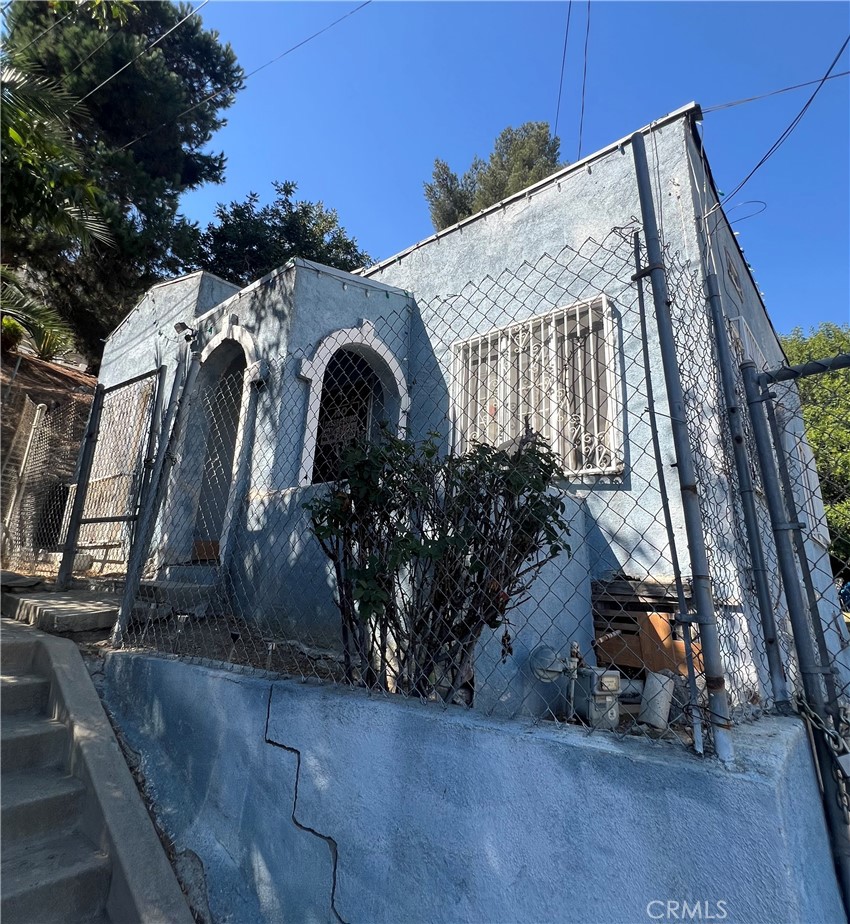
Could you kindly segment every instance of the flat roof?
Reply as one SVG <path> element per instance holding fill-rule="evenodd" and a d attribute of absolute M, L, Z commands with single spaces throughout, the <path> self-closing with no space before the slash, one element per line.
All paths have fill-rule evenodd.
<path fill-rule="evenodd" d="M 359 275 L 365 278 L 424 246 L 455 232 L 496 211 L 533 193 L 556 183 L 577 170 L 581 169 L 629 143 L 634 131 L 589 155 L 564 167 L 546 178 L 440 231 L 373 265 L 353 271 L 355 275 Z M 646 134 L 661 126 L 690 115 L 697 119 L 701 118 L 702 112 L 698 103 L 693 101 L 637 130 L 642 133 Z"/>

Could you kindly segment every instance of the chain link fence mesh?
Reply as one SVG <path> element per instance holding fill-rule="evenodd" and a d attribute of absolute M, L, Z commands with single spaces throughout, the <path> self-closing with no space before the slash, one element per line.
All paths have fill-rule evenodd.
<path fill-rule="evenodd" d="M 693 621 L 688 555 L 651 299 L 643 319 L 635 255 L 635 225 L 467 285 L 457 294 L 374 316 L 381 344 L 397 343 L 398 364 L 369 338 L 352 343 L 333 334 L 250 369 L 238 343 L 226 340 L 205 362 L 183 396 L 156 519 L 123 641 L 124 646 L 319 682 L 349 683 L 385 695 L 402 695 L 503 716 L 521 716 L 691 743 L 707 729 L 705 685 L 698 624 Z M 671 258 L 670 286 L 712 569 L 727 681 L 736 720 L 770 707 L 762 633 L 747 578 L 745 546 L 737 518 L 717 374 L 711 372 L 712 338 L 698 276 L 692 268 Z"/>
<path fill-rule="evenodd" d="M 154 373 L 106 390 L 76 549 L 75 573 L 113 575 L 120 590 L 134 540 L 141 542 L 142 576 L 129 589 L 121 643 L 126 647 L 317 682 L 346 684 L 500 716 L 554 721 L 692 744 L 710 743 L 705 680 L 668 407 L 651 300 L 642 291 L 639 223 L 468 284 L 460 292 L 428 302 L 387 302 L 356 330 L 333 331 L 283 355 L 249 365 L 239 341 L 225 339 L 188 377 L 172 432 L 160 434 Z M 669 251 L 666 260 L 674 331 L 732 721 L 750 720 L 775 705 L 715 339 L 698 269 Z M 774 451 L 790 500 L 800 572 L 827 699 L 844 709 L 850 688 L 846 613 L 850 612 L 848 422 L 839 411 L 850 373 L 845 370 L 774 387 Z M 89 398 L 52 409 L 39 423 L 30 401 L 4 464 L 4 567 L 47 576 L 57 573 L 76 489 L 75 472 Z M 751 423 L 741 416 L 785 682 L 798 694 L 800 673 Z M 747 406 L 739 364 L 755 350 L 734 321 L 727 321 L 739 407 Z M 161 485 L 149 484 L 157 435 L 165 471 Z M 141 504 L 154 505 L 149 535 L 135 536 Z"/>
<path fill-rule="evenodd" d="M 82 395 L 37 415 L 37 406 L 27 397 L 8 455 L 4 459 L 4 528 L 3 565 L 10 570 L 51 578 L 57 575 L 61 563 L 77 487 L 76 479 L 80 452 L 89 421 L 92 395 Z M 151 377 L 106 392 L 97 427 L 97 438 L 74 558 L 73 572 L 81 576 L 114 576 L 120 584 L 124 576 L 141 489 L 146 472 L 144 461 L 148 447 L 155 394 L 155 380 Z"/>
<path fill-rule="evenodd" d="M 13 453 L 21 446 L 17 473 L 4 515 L 3 568 L 46 577 L 55 576 L 61 562 L 63 527 L 69 494 L 72 488 L 80 445 L 85 431 L 91 399 L 91 395 L 80 395 L 38 415 L 29 398 L 13 443 Z"/>

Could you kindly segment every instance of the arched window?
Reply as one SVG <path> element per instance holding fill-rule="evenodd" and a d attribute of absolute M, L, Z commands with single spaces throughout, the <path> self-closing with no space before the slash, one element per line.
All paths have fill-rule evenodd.
<path fill-rule="evenodd" d="M 385 423 L 393 432 L 402 433 L 406 429 L 409 398 L 405 376 L 398 361 L 386 344 L 376 336 L 371 321 L 363 320 L 359 327 L 335 331 L 319 343 L 311 359 L 302 361 L 298 377 L 310 383 L 303 449 L 298 484 L 322 483 L 333 480 L 340 474 L 340 463 L 345 447 L 358 440 L 375 438 L 380 424 Z"/>

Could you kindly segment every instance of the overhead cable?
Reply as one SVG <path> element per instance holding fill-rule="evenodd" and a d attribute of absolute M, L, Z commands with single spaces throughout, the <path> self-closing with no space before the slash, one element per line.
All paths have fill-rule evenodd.
<path fill-rule="evenodd" d="M 770 148 L 744 178 L 732 191 L 726 199 L 730 199 L 739 193 L 744 186 L 752 177 L 782 145 L 798 125 L 826 81 L 850 42 L 850 35 L 848 35 L 823 77 L 819 80 L 816 88 L 800 111 L 780 135 Z"/>
<path fill-rule="evenodd" d="M 702 108 L 703 113 L 709 113 L 731 108 L 748 103 L 760 100 L 816 84 L 820 83 L 824 80 L 832 80 L 847 76 L 850 71 L 843 71 L 824 78 L 816 79 L 795 85 L 786 87 L 755 96 L 750 97 Z"/>
<path fill-rule="evenodd" d="M 76 12 L 76 9 L 72 9 L 66 14 L 51 24 L 51 25 L 36 36 L 22 48 L 17 50 L 16 54 L 20 55 L 34 44 L 53 30 L 57 26 L 66 20 Z"/>
<path fill-rule="evenodd" d="M 591 1 L 587 0 L 587 17 L 584 50 L 583 81 L 582 85 L 581 110 L 578 144 L 578 153 L 577 160 L 581 160 L 581 155 L 585 106 L 587 76 L 588 54 L 588 47 L 590 27 L 590 15 Z"/>
<path fill-rule="evenodd" d="M 285 51 L 261 65 L 241 78 L 243 82 L 247 80 L 265 68 L 286 56 L 319 36 L 347 18 L 369 5 L 373 0 L 366 0 L 361 4 Z M 228 85 L 211 93 L 196 103 L 181 112 L 172 120 L 166 121 L 122 146 L 118 151 L 122 151 L 128 148 L 169 124 L 178 120 L 189 113 L 225 92 L 234 92 L 238 88 L 234 85 Z"/>
<path fill-rule="evenodd" d="M 569 0 L 568 7 L 565 34 L 560 72 L 559 86 L 556 110 L 556 117 L 554 123 L 553 137 L 557 136 L 563 86 L 563 82 L 570 24 L 573 0 Z"/>
<path fill-rule="evenodd" d="M 143 48 L 141 52 L 104 80 L 73 105 L 79 105 L 96 93 L 104 86 L 147 53 L 190 18 L 198 13 L 211 0 L 204 0 L 197 8 L 193 9 L 174 25 L 158 38 Z"/>

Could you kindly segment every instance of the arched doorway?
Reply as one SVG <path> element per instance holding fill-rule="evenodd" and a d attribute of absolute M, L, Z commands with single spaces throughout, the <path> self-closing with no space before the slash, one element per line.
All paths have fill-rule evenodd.
<path fill-rule="evenodd" d="M 200 432 L 204 432 L 203 464 L 192 539 L 192 560 L 196 562 L 215 562 L 219 560 L 221 539 L 234 472 L 234 460 L 240 425 L 240 416 L 246 365 L 245 353 L 240 344 L 233 340 L 224 340 L 204 363 L 199 374 L 198 413 L 204 422 Z"/>
<path fill-rule="evenodd" d="M 324 373 L 317 431 L 312 483 L 320 483 L 332 481 L 342 476 L 342 462 L 346 447 L 373 437 L 374 431 L 382 420 L 383 390 L 377 374 L 365 358 L 347 349 L 340 349 L 333 356 Z"/>

